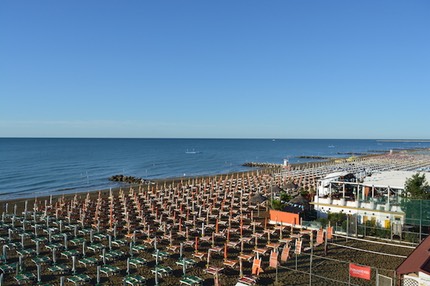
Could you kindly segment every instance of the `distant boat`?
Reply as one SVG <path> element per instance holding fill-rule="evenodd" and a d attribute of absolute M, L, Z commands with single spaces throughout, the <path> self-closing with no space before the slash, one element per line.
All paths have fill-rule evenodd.
<path fill-rule="evenodd" d="M 188 150 L 184 153 L 189 154 L 197 154 L 201 152 L 199 151 L 195 151 L 194 149 L 190 150 L 186 149 Z"/>
<path fill-rule="evenodd" d="M 271 140 L 274 142 L 277 140 L 273 139 Z"/>
<path fill-rule="evenodd" d="M 329 145 L 328 148 L 335 148 L 335 146 L 333 145 Z"/>

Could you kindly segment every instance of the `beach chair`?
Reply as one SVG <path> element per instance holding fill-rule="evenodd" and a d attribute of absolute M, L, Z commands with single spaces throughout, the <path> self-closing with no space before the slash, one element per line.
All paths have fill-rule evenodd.
<path fill-rule="evenodd" d="M 54 265 L 48 268 L 49 271 L 56 274 L 64 274 L 68 272 L 69 272 L 70 268 L 66 265 L 62 264 L 56 264 L 58 265 Z"/>
<path fill-rule="evenodd" d="M 130 258 L 129 263 L 131 265 L 137 268 L 138 266 L 142 266 L 147 264 L 147 261 L 143 258 L 138 257 L 134 258 Z"/>
<path fill-rule="evenodd" d="M 99 262 L 98 261 L 96 258 L 90 257 L 88 258 L 83 258 L 78 261 L 79 263 L 84 265 L 86 267 L 89 265 L 95 265 Z"/>
<path fill-rule="evenodd" d="M 238 281 L 238 283 L 242 283 L 242 284 L 250 286 L 252 285 L 256 285 L 257 281 L 257 279 L 253 277 L 249 276 L 245 276 L 241 277 Z"/>
<path fill-rule="evenodd" d="M 127 284 L 134 286 L 145 285 L 146 283 L 146 278 L 142 276 L 138 275 L 126 275 L 128 276 L 124 277 L 123 282 L 125 282 Z"/>
<path fill-rule="evenodd" d="M 254 275 L 258 275 L 262 272 L 264 272 L 262 268 L 261 267 L 261 259 L 254 258 L 253 264 L 252 267 L 252 274 Z"/>
<path fill-rule="evenodd" d="M 196 279 L 199 277 L 193 276 L 183 276 L 180 280 L 180 284 L 184 284 L 189 286 L 200 285 L 203 280 L 201 279 Z"/>
<path fill-rule="evenodd" d="M 194 252 L 192 255 L 192 256 L 201 260 L 204 259 L 204 258 L 206 254 L 205 252 Z"/>
<path fill-rule="evenodd" d="M 226 266 L 234 269 L 237 265 L 238 261 L 236 260 L 230 260 L 226 259 L 222 262 L 224 263 L 222 264 Z"/>
<path fill-rule="evenodd" d="M 18 263 L 12 263 L 8 264 L 4 264 L 0 265 L 0 270 L 5 274 L 11 273 L 15 271 L 16 269 L 16 264 Z"/>
<path fill-rule="evenodd" d="M 36 276 L 32 273 L 28 272 L 29 273 L 23 273 L 19 274 L 14 277 L 18 284 L 20 285 L 29 283 L 34 284 L 32 283 L 36 280 Z"/>
<path fill-rule="evenodd" d="M 283 249 L 283 250 L 281 254 L 281 262 L 286 262 L 288 259 L 289 258 L 290 246 L 285 246 Z"/>
<path fill-rule="evenodd" d="M 107 278 L 108 277 L 118 273 L 120 270 L 121 269 L 115 266 L 106 265 L 106 266 L 101 267 L 100 272 L 105 274 Z"/>

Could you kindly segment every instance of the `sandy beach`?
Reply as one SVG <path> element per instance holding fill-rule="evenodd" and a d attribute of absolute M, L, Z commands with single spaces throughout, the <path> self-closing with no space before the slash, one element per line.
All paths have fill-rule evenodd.
<path fill-rule="evenodd" d="M 19 277 L 22 283 L 36 284 L 38 280 L 38 267 L 40 284 L 49 285 L 59 285 L 63 276 L 66 285 L 82 284 L 95 286 L 99 279 L 101 285 L 121 285 L 128 281 L 129 285 L 141 285 L 135 280 L 140 278 L 148 285 L 198 285 L 234 285 L 242 275 L 257 280 L 258 285 L 313 285 L 342 285 L 348 282 L 348 262 L 372 266 L 385 276 L 394 277 L 394 270 L 413 249 L 409 247 L 372 243 L 351 239 L 347 240 L 336 235 L 328 241 L 328 252 L 325 256 L 324 245 L 317 245 L 316 232 L 299 227 L 283 226 L 268 222 L 267 207 L 265 203 L 255 199 L 260 193 L 269 198 L 272 186 L 284 187 L 289 182 L 294 182 L 304 189 L 315 188 L 318 178 L 336 169 L 358 168 L 366 166 L 378 169 L 396 162 L 396 168 L 429 164 L 428 157 L 400 153 L 359 158 L 352 163 L 348 161 L 308 164 L 286 168 L 283 174 L 271 174 L 269 170 L 265 170 L 208 177 L 158 181 L 153 184 L 128 187 L 118 189 L 40 198 L 22 199 L 1 203 L 0 210 L 2 216 L 0 234 L 4 268 L 3 285 L 15 285 Z M 254 257 L 261 258 L 261 275 L 251 275 Z M 372 281 L 353 278 L 352 285 L 374 285 L 376 272 L 372 271 Z M 277 259 L 280 263 L 278 269 L 268 266 L 272 250 L 278 253 Z M 295 240 L 302 240 L 301 254 L 294 255 Z M 290 246 L 289 260 L 281 261 L 281 251 Z M 380 254 L 360 251 L 360 249 L 373 251 Z M 27 277 L 23 274 L 33 274 Z"/>

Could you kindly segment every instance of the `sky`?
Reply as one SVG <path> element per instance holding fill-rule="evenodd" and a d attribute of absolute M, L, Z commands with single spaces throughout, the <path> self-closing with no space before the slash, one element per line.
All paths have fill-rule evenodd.
<path fill-rule="evenodd" d="M 430 101 L 430 1 L 364 0 L 359 1 L 331 0 L 274 0 L 270 1 L 236 0 L 203 1 L 199 0 L 143 1 L 80 0 L 66 1 L 2 0 L 0 4 L 0 137 L 90 137 L 185 138 L 273 138 L 430 139 L 428 120 Z"/>

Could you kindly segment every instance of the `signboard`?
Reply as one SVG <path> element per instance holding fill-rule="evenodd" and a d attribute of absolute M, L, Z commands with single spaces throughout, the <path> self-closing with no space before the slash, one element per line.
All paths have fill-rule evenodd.
<path fill-rule="evenodd" d="M 349 265 L 349 275 L 352 277 L 354 277 L 369 280 L 371 279 L 371 267 L 365 266 L 361 266 L 351 263 Z"/>

